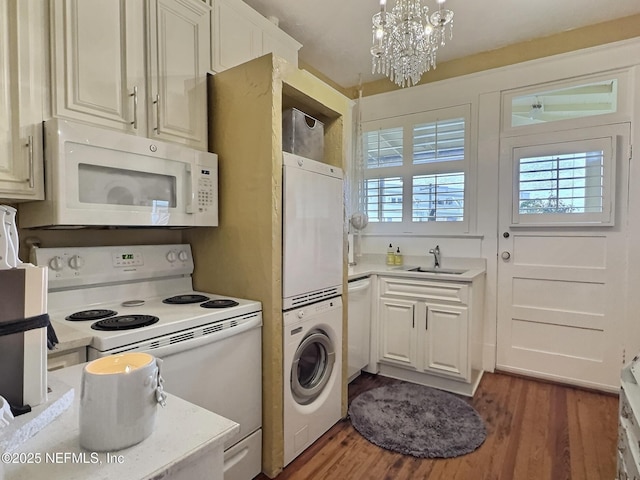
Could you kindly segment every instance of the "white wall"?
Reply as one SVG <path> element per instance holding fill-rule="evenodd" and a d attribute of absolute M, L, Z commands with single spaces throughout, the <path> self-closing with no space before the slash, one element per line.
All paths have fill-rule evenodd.
<path fill-rule="evenodd" d="M 622 121 L 632 121 L 632 142 L 640 136 L 640 39 L 634 39 L 470 75 L 362 98 L 362 121 L 365 122 L 464 104 L 471 105 L 472 119 L 471 130 L 472 144 L 470 150 L 472 193 L 468 199 L 473 203 L 469 235 L 442 236 L 410 235 L 374 235 L 369 227 L 362 232 L 362 252 L 366 254 L 384 254 L 389 243 L 400 247 L 404 255 L 428 255 L 428 249 L 439 243 L 444 259 L 447 255 L 459 257 L 484 257 L 487 262 L 487 277 L 485 307 L 485 366 L 491 370 L 495 365 L 496 309 L 497 295 L 498 165 L 500 138 L 501 92 L 509 90 L 624 68 L 631 68 L 632 80 L 629 102 L 625 102 Z M 621 339 L 627 351 L 627 362 L 640 348 L 640 170 L 632 161 L 628 178 L 620 178 L 621 184 L 629 183 L 628 221 L 621 228 L 626 231 L 627 245 L 620 255 L 628 258 L 629 268 L 620 268 L 620 286 L 626 290 L 625 320 Z"/>

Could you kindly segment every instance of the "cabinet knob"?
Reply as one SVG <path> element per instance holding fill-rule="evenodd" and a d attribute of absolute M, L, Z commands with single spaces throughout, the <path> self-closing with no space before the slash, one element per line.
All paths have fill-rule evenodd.
<path fill-rule="evenodd" d="M 501 254 L 501 258 L 504 260 L 509 260 L 511 256 L 509 251 L 503 251 Z"/>
<path fill-rule="evenodd" d="M 510 236 L 509 232 L 504 231 L 506 232 L 503 233 L 503 237 L 505 238 L 509 238 Z"/>

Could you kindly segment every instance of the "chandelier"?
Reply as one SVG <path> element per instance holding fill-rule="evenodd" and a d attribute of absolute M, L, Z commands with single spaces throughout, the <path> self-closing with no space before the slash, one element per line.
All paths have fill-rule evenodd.
<path fill-rule="evenodd" d="M 438 0 L 438 10 L 430 15 L 428 7 L 423 7 L 420 0 L 397 0 L 395 5 L 389 13 L 386 7 L 386 0 L 380 0 L 380 11 L 372 16 L 373 28 L 373 45 L 371 49 L 372 59 L 372 73 L 383 73 L 399 86 L 403 87 L 417 84 L 424 72 L 436 67 L 436 54 L 438 47 L 445 45 L 446 27 L 449 26 L 449 38 L 452 39 L 453 19 L 453 11 L 441 8 L 445 0 Z"/>

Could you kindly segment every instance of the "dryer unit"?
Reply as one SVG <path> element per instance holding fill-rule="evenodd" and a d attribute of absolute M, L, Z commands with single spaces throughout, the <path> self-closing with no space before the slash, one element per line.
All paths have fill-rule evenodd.
<path fill-rule="evenodd" d="M 342 337 L 342 301 L 340 296 L 332 299 L 308 305 L 298 309 L 284 312 L 284 328 L 283 333 L 284 361 L 284 466 L 288 464 L 341 419 Z"/>

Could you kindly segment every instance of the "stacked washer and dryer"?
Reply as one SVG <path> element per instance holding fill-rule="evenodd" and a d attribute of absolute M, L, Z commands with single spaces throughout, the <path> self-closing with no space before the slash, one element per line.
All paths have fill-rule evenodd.
<path fill-rule="evenodd" d="M 341 419 L 342 362 L 342 309 L 343 247 L 343 173 L 339 168 L 292 154 L 283 152 L 283 270 L 284 446 L 284 466 L 288 464 Z"/>

